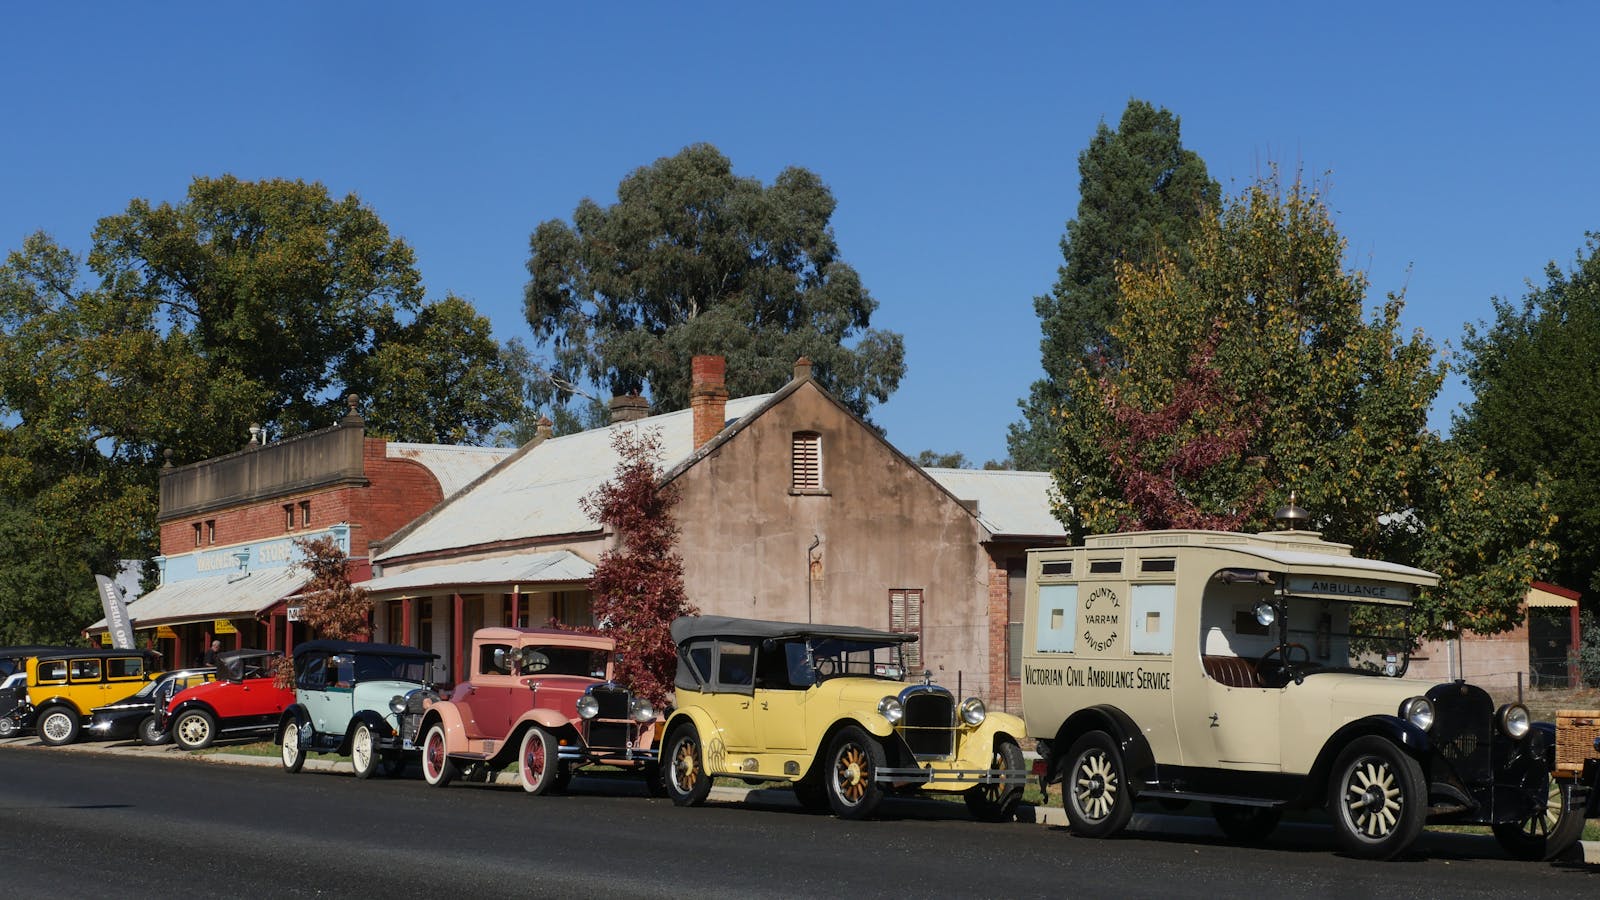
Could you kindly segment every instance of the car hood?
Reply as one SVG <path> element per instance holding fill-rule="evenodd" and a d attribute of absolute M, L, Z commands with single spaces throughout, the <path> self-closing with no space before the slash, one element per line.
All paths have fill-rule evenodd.
<path fill-rule="evenodd" d="M 1331 708 L 1334 727 L 1374 714 L 1397 715 L 1401 703 L 1408 698 L 1425 695 L 1434 684 L 1428 681 L 1338 672 L 1310 674 L 1301 685 L 1291 685 L 1296 704 L 1326 704 Z"/>
<path fill-rule="evenodd" d="M 873 678 L 850 677 L 846 676 L 829 679 L 812 688 L 820 695 L 824 694 L 836 697 L 840 701 L 876 707 L 877 703 L 884 697 L 897 696 L 911 683 Z"/>

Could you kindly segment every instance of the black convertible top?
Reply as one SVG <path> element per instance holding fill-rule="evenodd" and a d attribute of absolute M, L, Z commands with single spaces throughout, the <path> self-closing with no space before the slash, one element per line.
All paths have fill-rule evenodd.
<path fill-rule="evenodd" d="M 281 655 L 279 651 L 273 651 L 258 649 L 244 648 L 220 653 L 216 656 L 216 668 L 220 676 L 229 681 L 239 681 L 244 678 L 244 664 L 250 660 Z"/>
<path fill-rule="evenodd" d="M 420 659 L 438 659 L 438 654 L 427 652 L 412 646 L 340 640 L 319 639 L 300 643 L 294 649 L 294 655 L 297 659 L 303 655 L 319 652 L 408 657 Z"/>
<path fill-rule="evenodd" d="M 675 620 L 670 629 L 675 645 L 694 638 L 718 636 L 762 638 L 822 637 L 840 639 L 908 643 L 918 640 L 916 635 L 882 631 L 852 626 L 784 622 L 717 616 L 683 616 Z"/>

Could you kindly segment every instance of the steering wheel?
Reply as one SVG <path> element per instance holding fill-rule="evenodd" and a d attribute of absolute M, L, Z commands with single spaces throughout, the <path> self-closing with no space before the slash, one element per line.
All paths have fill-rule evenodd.
<path fill-rule="evenodd" d="M 838 664 L 836 660 L 831 658 L 817 659 L 816 664 L 817 671 L 820 677 L 830 677 L 837 674 Z"/>
<path fill-rule="evenodd" d="M 1275 646 L 1266 652 L 1260 659 L 1257 665 L 1258 672 L 1265 670 L 1272 657 L 1277 656 L 1281 659 L 1277 670 L 1290 674 L 1298 685 L 1303 682 L 1305 676 L 1296 669 L 1297 662 L 1292 658 L 1291 650 L 1298 649 L 1303 657 L 1298 663 L 1308 665 L 1311 661 L 1311 656 L 1308 648 L 1303 644 L 1292 642 L 1287 642 Z"/>

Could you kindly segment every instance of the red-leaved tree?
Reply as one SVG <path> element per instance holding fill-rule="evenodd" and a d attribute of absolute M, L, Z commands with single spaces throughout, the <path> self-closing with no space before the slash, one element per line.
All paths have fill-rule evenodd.
<path fill-rule="evenodd" d="M 293 564 L 310 575 L 310 579 L 301 591 L 304 598 L 301 619 L 317 631 L 322 637 L 334 639 L 350 639 L 370 633 L 372 604 L 365 589 L 353 587 L 349 579 L 346 554 L 330 536 L 313 540 L 301 538 L 294 542 L 303 557 Z"/>
<path fill-rule="evenodd" d="M 671 511 L 679 496 L 675 486 L 658 484 L 658 465 L 661 455 L 660 434 L 655 430 L 619 429 L 611 441 L 619 457 L 615 476 L 581 501 L 584 512 L 613 529 L 618 545 L 601 556 L 590 583 L 594 615 L 602 633 L 614 637 L 620 657 L 618 679 L 659 706 L 665 703 L 670 691 L 677 662 L 669 626 L 676 617 L 697 613 L 685 595 L 682 560 L 674 550 L 678 533 Z"/>

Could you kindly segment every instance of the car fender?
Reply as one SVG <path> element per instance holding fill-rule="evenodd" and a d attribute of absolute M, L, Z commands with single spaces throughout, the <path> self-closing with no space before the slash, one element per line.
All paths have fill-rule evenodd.
<path fill-rule="evenodd" d="M 1025 725 L 1019 717 L 1005 713 L 989 713 L 979 725 L 970 727 L 960 734 L 958 757 L 961 765 L 987 769 L 992 762 L 992 752 L 997 740 L 1004 737 L 1020 744 L 1019 737 L 1025 734 Z"/>
<path fill-rule="evenodd" d="M 1554 724 L 1547 722 L 1532 722 L 1529 737 L 1539 737 L 1543 739 L 1542 755 L 1547 768 L 1553 772 L 1556 767 L 1556 728 Z"/>
<path fill-rule="evenodd" d="M 665 744 L 679 724 L 686 722 L 692 724 L 699 736 L 702 745 L 701 754 L 708 774 L 723 771 L 726 758 L 725 750 L 713 750 L 724 746 L 714 719 L 702 708 L 695 706 L 677 708 L 667 720 L 666 728 L 664 732 L 664 743 L 660 750 L 663 766 L 667 761 L 665 756 L 670 750 Z"/>
<path fill-rule="evenodd" d="M 301 704 L 291 704 L 281 713 L 278 725 L 274 731 L 273 740 L 274 744 L 281 745 L 283 732 L 286 726 L 292 722 L 302 729 L 309 727 L 310 723 L 309 713 Z M 167 722 L 171 721 L 170 716 Z"/>
<path fill-rule="evenodd" d="M 1059 780 L 1062 758 L 1078 738 L 1093 731 L 1101 731 L 1110 735 L 1118 744 L 1130 785 L 1136 786 L 1151 780 L 1154 776 L 1155 762 L 1153 752 L 1139 727 L 1126 712 L 1110 704 L 1102 704 L 1077 710 L 1063 722 L 1051 744 L 1052 755 L 1046 759 L 1047 769 L 1045 779 L 1047 784 Z"/>
<path fill-rule="evenodd" d="M 346 727 L 346 733 L 338 751 L 341 755 L 347 753 L 352 745 L 354 735 L 358 726 L 365 724 L 373 731 L 374 735 L 380 738 L 387 738 L 395 735 L 395 729 L 384 717 L 380 712 L 370 709 L 363 709 L 355 711 Z"/>
<path fill-rule="evenodd" d="M 72 700 L 62 697 L 53 697 L 36 704 L 32 704 L 32 719 L 36 722 L 53 708 L 64 707 L 77 715 L 80 721 L 86 719 L 85 715 Z"/>
<path fill-rule="evenodd" d="M 441 700 L 428 707 L 424 714 L 420 725 L 417 739 L 419 743 L 425 740 L 428 732 L 435 724 L 442 724 L 445 733 L 446 755 L 467 752 L 469 748 L 469 741 L 460 710 L 453 701 Z"/>
<path fill-rule="evenodd" d="M 507 737 L 518 735 L 528 724 L 536 724 L 551 732 L 559 732 L 571 729 L 571 721 L 558 711 L 546 708 L 538 708 L 523 712 L 513 723 Z"/>
<path fill-rule="evenodd" d="M 198 709 L 210 715 L 214 720 L 218 719 L 216 711 L 210 704 L 198 699 L 190 699 L 182 702 L 168 710 L 166 721 L 170 729 L 170 723 L 174 722 L 178 716 L 190 710 Z"/>
<path fill-rule="evenodd" d="M 1307 783 L 1310 799 L 1322 796 L 1333 765 L 1341 751 L 1357 738 L 1369 736 L 1381 737 L 1395 744 L 1424 764 L 1424 771 L 1427 772 L 1427 758 L 1432 748 L 1428 733 L 1393 715 L 1382 714 L 1366 716 L 1347 723 L 1334 732 L 1324 744 L 1313 764 Z"/>

